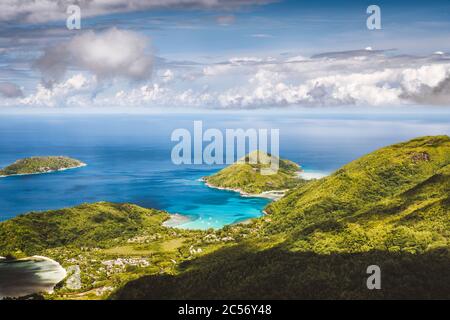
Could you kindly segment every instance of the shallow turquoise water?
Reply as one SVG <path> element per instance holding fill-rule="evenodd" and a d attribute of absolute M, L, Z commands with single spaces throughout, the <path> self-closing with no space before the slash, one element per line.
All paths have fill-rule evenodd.
<path fill-rule="evenodd" d="M 182 201 L 174 202 L 165 209 L 172 213 L 179 213 L 189 217 L 191 221 L 179 225 L 179 227 L 190 229 L 197 229 L 220 228 L 226 225 L 261 216 L 261 210 L 271 201 L 267 199 L 257 198 L 241 197 L 238 193 L 231 191 L 212 189 L 208 187 L 198 180 L 189 181 L 188 185 L 196 189 L 203 194 L 201 199 L 196 200 L 194 204 L 192 201 Z"/>

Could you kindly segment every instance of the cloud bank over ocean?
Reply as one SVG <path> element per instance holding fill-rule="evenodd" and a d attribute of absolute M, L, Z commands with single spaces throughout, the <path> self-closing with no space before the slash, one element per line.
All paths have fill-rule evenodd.
<path fill-rule="evenodd" d="M 149 40 L 134 32 L 111 29 L 99 34 L 90 31 L 74 38 L 69 42 L 48 50 L 34 62 L 45 80 L 38 84 L 35 91 L 24 96 L 11 97 L 0 101 L 2 105 L 65 107 L 105 106 L 130 107 L 174 107 L 181 106 L 199 108 L 258 108 L 296 106 L 336 106 L 347 105 L 382 106 L 412 104 L 446 104 L 450 102 L 450 56 L 443 54 L 432 54 L 428 56 L 401 56 L 389 51 L 360 50 L 328 54 L 322 54 L 311 57 L 287 56 L 231 57 L 226 61 L 220 61 L 208 64 L 199 62 L 183 63 L 159 59 L 154 75 L 150 77 L 154 58 L 144 50 Z"/>

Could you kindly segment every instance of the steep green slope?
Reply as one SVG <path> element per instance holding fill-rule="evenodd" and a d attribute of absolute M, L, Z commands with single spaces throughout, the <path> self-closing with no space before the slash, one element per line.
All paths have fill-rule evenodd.
<path fill-rule="evenodd" d="M 60 156 L 47 156 L 43 157 L 36 157 L 26 158 L 18 160 L 14 163 L 0 170 L 0 176 L 4 176 L 22 174 L 31 174 L 51 172 L 54 171 L 79 167 L 84 165 L 86 165 L 78 160 L 66 157 Z"/>
<path fill-rule="evenodd" d="M 0 255 L 5 255 L 20 251 L 26 254 L 37 254 L 48 248 L 64 246 L 107 246 L 110 241 L 118 241 L 127 239 L 145 230 L 152 233 L 160 232 L 166 229 L 160 224 L 170 216 L 166 213 L 156 210 L 143 208 L 129 204 L 118 204 L 103 202 L 91 204 L 84 204 L 76 207 L 44 212 L 32 212 L 0 223 Z"/>
<path fill-rule="evenodd" d="M 237 190 L 249 193 L 257 194 L 265 191 L 274 190 L 281 190 L 291 188 L 297 185 L 303 181 L 295 174 L 301 169 L 298 165 L 289 160 L 279 159 L 279 169 L 276 173 L 268 175 L 261 174 L 261 169 L 270 167 L 271 156 L 260 151 L 254 151 L 241 160 L 241 162 L 237 162 L 227 167 L 215 174 L 204 179 L 210 186 Z M 251 156 L 258 160 L 255 164 L 250 161 Z"/>
<path fill-rule="evenodd" d="M 286 227 L 303 228 L 311 224 L 316 224 L 327 220 L 358 215 L 380 205 L 380 202 L 387 202 L 432 177 L 450 163 L 450 138 L 446 136 L 416 138 L 410 141 L 383 148 L 360 158 L 344 166 L 328 177 L 307 184 L 295 189 L 278 202 L 270 204 L 266 211 Z"/>
<path fill-rule="evenodd" d="M 383 148 L 350 163 L 326 178 L 312 182 L 294 189 L 278 202 L 271 203 L 267 209 L 269 215 L 248 225 L 249 236 L 235 247 L 219 250 L 194 261 L 181 264 L 177 275 L 150 276 L 131 282 L 114 294 L 112 298 L 230 298 L 270 298 L 281 299 L 304 298 L 450 298 L 450 275 L 447 271 L 450 264 L 450 138 L 446 136 L 420 138 Z M 368 290 L 365 284 L 367 266 L 375 264 L 381 267 L 382 273 L 382 290 Z"/>
<path fill-rule="evenodd" d="M 422 253 L 436 249 L 450 249 L 450 165 L 447 165 L 428 178 L 407 190 L 373 203 L 369 203 L 364 207 L 346 216 L 334 217 L 305 217 L 294 227 L 290 229 L 287 243 L 296 250 L 316 252 L 320 254 L 366 252 L 372 250 L 379 250 L 387 252 L 406 252 L 414 254 Z"/>

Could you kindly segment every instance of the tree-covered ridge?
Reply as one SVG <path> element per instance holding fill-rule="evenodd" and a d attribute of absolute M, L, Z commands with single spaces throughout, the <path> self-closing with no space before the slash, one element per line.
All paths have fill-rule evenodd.
<path fill-rule="evenodd" d="M 273 228 L 278 230 L 281 226 L 284 231 L 292 234 L 291 240 L 309 250 L 314 250 L 318 252 L 345 252 L 364 251 L 375 249 L 395 251 L 402 250 L 417 252 L 448 245 L 450 222 L 450 209 L 449 205 L 450 183 L 449 171 L 450 159 L 450 138 L 446 136 L 420 138 L 380 149 L 346 165 L 330 176 L 297 188 L 276 203 L 271 203 L 266 210 L 274 219 Z"/>
<path fill-rule="evenodd" d="M 162 211 L 142 208 L 131 204 L 117 204 L 104 202 L 89 204 L 84 204 L 71 208 L 41 212 L 31 212 L 0 223 L 0 255 L 6 255 L 21 252 L 28 255 L 36 255 L 49 248 L 65 246 L 100 246 L 107 247 L 116 242 L 120 242 L 139 234 L 145 231 L 151 233 L 166 231 L 161 225 L 163 221 L 169 218 L 168 214 Z"/>
<path fill-rule="evenodd" d="M 450 260 L 450 138 L 446 136 L 420 138 L 380 149 L 348 164 L 330 176 L 295 188 L 279 201 L 271 203 L 267 208 L 268 216 L 256 220 L 246 227 L 251 230 L 250 235 L 233 247 L 222 249 L 180 266 L 177 275 L 151 276 L 133 281 L 114 294 L 112 298 L 175 298 L 198 299 L 209 298 L 244 299 L 357 298 L 450 298 L 450 275 L 447 271 Z M 375 264 L 380 266 L 383 275 L 382 290 L 368 290 L 365 285 L 366 267 Z"/>
<path fill-rule="evenodd" d="M 301 169 L 295 162 L 283 159 L 278 159 L 279 163 L 279 168 L 277 172 L 269 175 L 265 175 L 261 173 L 261 169 L 269 169 L 271 161 L 275 161 L 275 157 L 261 151 L 254 151 L 235 163 L 223 169 L 217 173 L 204 179 L 210 186 L 238 190 L 248 193 L 257 194 L 267 191 L 288 189 L 299 184 L 302 180 L 298 178 L 297 172 Z M 255 163 L 250 159 L 257 159 Z"/>
<path fill-rule="evenodd" d="M 12 164 L 0 170 L 0 176 L 4 176 L 22 174 L 30 174 L 43 173 L 79 167 L 85 165 L 85 164 L 78 160 L 67 157 L 61 156 L 43 156 L 41 157 L 33 157 L 21 159 L 18 160 Z"/>

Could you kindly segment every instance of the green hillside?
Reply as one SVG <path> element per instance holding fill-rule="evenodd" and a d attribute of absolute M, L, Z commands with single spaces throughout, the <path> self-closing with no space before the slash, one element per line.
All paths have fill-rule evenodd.
<path fill-rule="evenodd" d="M 308 250 L 314 247 L 319 252 L 341 252 L 366 251 L 370 249 L 399 250 L 414 252 L 421 252 L 434 247 L 446 246 L 449 239 L 449 207 L 450 181 L 449 176 L 450 154 L 450 139 L 446 136 L 420 138 L 380 149 L 346 165 L 327 178 L 315 181 L 294 190 L 278 202 L 270 204 L 266 210 L 273 218 L 276 231 L 282 226 L 284 232 L 293 234 L 292 240 L 298 243 L 313 242 L 312 247 L 307 245 Z M 351 245 L 342 238 L 354 239 Z M 398 244 L 401 237 L 406 242 Z"/>
<path fill-rule="evenodd" d="M 254 151 L 239 161 L 223 169 L 214 175 L 204 178 L 209 185 L 216 187 L 238 190 L 248 193 L 258 194 L 264 191 L 277 190 L 281 190 L 291 188 L 302 182 L 298 177 L 296 173 L 300 170 L 299 166 L 290 160 L 279 159 L 279 169 L 276 173 L 268 175 L 261 174 L 261 169 L 270 167 L 271 156 L 260 151 Z M 256 163 L 250 163 L 251 156 L 257 159 Z"/>
<path fill-rule="evenodd" d="M 166 212 L 150 209 L 146 209 L 130 204 L 116 204 L 104 202 L 91 204 L 84 204 L 76 207 L 49 211 L 28 213 L 0 223 L 0 255 L 7 255 L 19 251 L 29 255 L 41 253 L 45 249 L 64 246 L 108 246 L 111 241 L 118 241 L 129 238 L 145 230 L 154 233 L 165 229 L 160 224 L 170 216 Z"/>
<path fill-rule="evenodd" d="M 67 169 L 79 167 L 85 164 L 78 160 L 66 157 L 60 156 L 46 156 L 44 157 L 36 157 L 26 158 L 18 160 L 12 164 L 0 170 L 0 176 L 4 176 L 22 174 L 30 174 L 43 173 L 55 171 L 63 169 Z"/>
<path fill-rule="evenodd" d="M 218 230 L 196 231 L 167 228 L 160 224 L 169 217 L 166 212 L 125 204 L 97 203 L 73 208 L 28 214 L 0 223 L 0 255 L 13 255 L 18 256 L 40 254 L 53 258 L 66 267 L 78 264 L 81 270 L 82 287 L 74 291 L 63 285 L 47 298 L 56 299 L 95 299 L 109 297 L 113 299 L 294 299 L 442 298 L 450 300 L 450 272 L 450 138 L 445 136 L 419 138 L 380 149 L 349 163 L 326 178 L 297 184 L 281 199 L 268 205 L 266 215 L 247 224 L 230 225 Z M 368 290 L 365 284 L 367 267 L 374 264 L 380 266 L 382 273 L 382 290 Z M 286 161 L 283 172 L 292 173 L 298 168 Z M 240 168 L 248 164 L 236 164 L 228 168 Z M 255 180 L 250 179 L 251 189 L 255 188 Z"/>
<path fill-rule="evenodd" d="M 250 236 L 233 247 L 221 249 L 198 259 L 181 264 L 176 275 L 149 276 L 131 282 L 114 294 L 113 298 L 188 299 L 219 298 L 237 299 L 241 298 L 266 299 L 335 298 L 339 299 L 368 298 L 450 298 L 450 275 L 447 271 L 450 264 L 450 175 L 450 138 L 446 136 L 420 138 L 383 148 L 350 163 L 328 177 L 296 188 L 279 201 L 270 204 L 267 209 L 269 215 L 247 226 Z M 367 265 L 379 265 L 382 271 L 382 290 L 368 290 L 365 285 Z"/>

